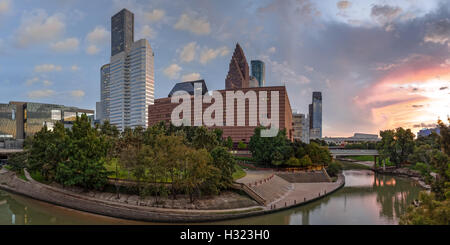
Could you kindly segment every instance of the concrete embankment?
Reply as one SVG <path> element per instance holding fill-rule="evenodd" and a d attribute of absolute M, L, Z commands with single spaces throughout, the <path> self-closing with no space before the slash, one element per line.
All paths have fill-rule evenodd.
<path fill-rule="evenodd" d="M 302 202 L 297 202 L 293 205 L 282 207 L 280 206 L 275 209 L 269 209 L 263 206 L 257 206 L 237 209 L 217 210 L 187 210 L 160 208 L 134 205 L 121 203 L 94 198 L 51 186 L 43 184 L 33 180 L 26 171 L 25 174 L 28 180 L 28 182 L 19 178 L 13 172 L 3 171 L 0 174 L 0 189 L 10 192 L 22 195 L 38 200 L 65 207 L 87 212 L 118 218 L 143 221 L 152 222 L 175 223 L 185 223 L 208 222 L 235 219 L 271 213 L 302 204 Z M 330 194 L 344 185 L 343 176 L 340 176 L 338 185 L 326 194 Z M 323 197 L 324 196 L 317 197 L 306 200 L 305 204 Z"/>

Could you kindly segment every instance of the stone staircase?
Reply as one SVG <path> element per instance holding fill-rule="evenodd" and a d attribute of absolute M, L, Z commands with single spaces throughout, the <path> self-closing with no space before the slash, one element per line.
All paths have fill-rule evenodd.
<path fill-rule="evenodd" d="M 260 183 L 261 184 L 253 185 L 250 188 L 265 200 L 266 205 L 275 201 L 283 197 L 283 196 L 294 188 L 292 184 L 282 178 L 281 178 L 276 175 L 274 175 L 269 181 Z"/>

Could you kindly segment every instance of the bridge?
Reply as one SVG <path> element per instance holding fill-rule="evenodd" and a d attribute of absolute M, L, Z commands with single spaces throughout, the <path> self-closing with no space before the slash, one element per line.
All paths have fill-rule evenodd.
<path fill-rule="evenodd" d="M 376 150 L 372 150 L 362 149 L 364 150 L 358 149 L 347 149 L 337 148 L 336 148 L 329 149 L 329 150 L 333 158 L 337 158 L 339 156 L 374 156 L 374 162 L 376 165 L 377 159 L 378 155 L 379 157 L 379 152 Z"/>

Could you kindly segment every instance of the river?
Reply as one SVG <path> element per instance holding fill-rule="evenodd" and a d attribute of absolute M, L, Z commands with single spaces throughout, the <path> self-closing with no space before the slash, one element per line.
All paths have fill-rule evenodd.
<path fill-rule="evenodd" d="M 266 215 L 235 220 L 212 223 L 213 224 L 223 224 L 250 225 L 254 224 L 293 225 L 374 225 L 393 225 L 398 224 L 399 218 L 414 199 L 417 199 L 421 189 L 415 181 L 405 178 L 383 175 L 377 175 L 370 171 L 360 170 L 343 171 L 347 182 L 344 187 L 336 192 L 318 201 L 302 206 L 284 211 Z M 156 224 L 118 219 L 77 211 L 49 204 L 6 192 L 0 190 L 0 225 L 81 225 L 86 224 L 101 225 Z"/>

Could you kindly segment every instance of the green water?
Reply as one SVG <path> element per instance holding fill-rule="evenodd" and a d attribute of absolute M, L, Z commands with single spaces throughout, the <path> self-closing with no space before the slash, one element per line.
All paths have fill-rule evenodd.
<path fill-rule="evenodd" d="M 272 214 L 235 220 L 213 223 L 217 224 L 287 224 L 296 225 L 309 224 L 314 225 L 337 224 L 367 225 L 372 224 L 398 224 L 399 217 L 404 213 L 408 205 L 416 198 L 422 189 L 412 180 L 404 178 L 381 175 L 375 175 L 369 171 L 345 171 L 346 183 L 345 187 L 323 199 L 300 207 Z M 111 218 L 68 209 L 37 201 L 24 197 L 0 191 L 0 225 L 8 225 L 13 224 L 20 225 L 24 224 L 37 225 L 96 224 L 151 224 L 153 223 L 138 222 Z"/>

